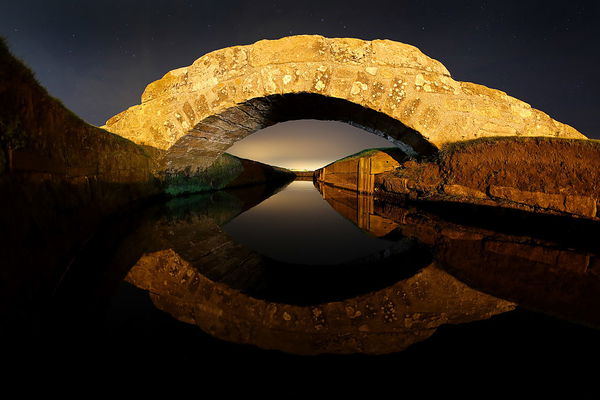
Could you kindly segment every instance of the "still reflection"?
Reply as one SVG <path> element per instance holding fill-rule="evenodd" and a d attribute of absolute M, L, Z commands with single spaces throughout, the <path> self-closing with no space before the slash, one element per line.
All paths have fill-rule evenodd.
<path fill-rule="evenodd" d="M 320 184 L 319 190 L 332 207 L 346 213 L 348 208 L 339 203 L 350 204 L 353 198 L 357 213 L 363 220 L 384 218 L 388 226 L 395 224 L 394 232 L 429 246 L 436 264 L 470 286 L 504 299 L 517 302 L 520 306 L 600 328 L 600 315 L 596 311 L 600 306 L 600 261 L 596 240 L 598 228 L 595 224 L 583 221 L 530 216 L 499 210 L 464 209 L 456 211 L 446 205 L 427 211 L 413 207 L 389 203 L 334 187 Z M 369 201 L 369 207 L 360 206 Z M 464 215 L 459 221 L 456 215 Z"/>
<path fill-rule="evenodd" d="M 128 281 L 148 291 L 154 304 L 181 321 L 197 325 L 207 333 L 227 341 L 253 344 L 266 349 L 276 349 L 295 354 L 354 353 L 382 354 L 400 351 L 431 336 L 439 325 L 449 323 L 464 323 L 485 318 L 514 309 L 514 304 L 473 290 L 434 265 L 426 267 L 413 276 L 384 289 L 342 301 L 330 302 L 312 306 L 301 306 L 264 301 L 251 297 L 224 284 L 215 282 L 205 277 L 172 250 L 165 250 L 143 256 L 127 276 Z"/>
<path fill-rule="evenodd" d="M 275 302 L 302 305 L 311 305 L 352 297 L 387 287 L 411 275 L 431 262 L 431 255 L 428 248 L 414 239 L 401 237 L 394 239 L 382 240 L 369 236 L 336 214 L 326 203 L 319 199 L 325 206 L 324 210 L 335 217 L 314 222 L 312 236 L 295 237 L 293 244 L 306 252 L 306 260 L 320 261 L 322 253 L 311 251 L 309 244 L 316 239 L 338 248 L 335 264 L 304 264 L 281 261 L 260 253 L 242 242 L 252 242 L 252 237 L 256 234 L 252 227 L 262 222 L 251 214 L 251 218 L 242 218 L 248 225 L 230 235 L 222 228 L 236 222 L 235 217 L 259 203 L 259 199 L 269 198 L 273 192 L 254 188 L 224 191 L 175 199 L 167 203 L 165 207 L 156 211 L 154 218 L 148 218 L 132 237 L 124 241 L 122 247 L 128 249 L 143 245 L 145 254 L 168 249 L 205 277 L 256 298 Z M 274 220 L 272 230 L 265 229 L 262 237 L 270 240 L 260 248 L 266 253 L 286 244 L 289 239 L 277 231 L 283 226 L 293 227 L 295 220 L 281 222 L 281 211 L 267 209 L 266 213 L 258 214 L 266 218 L 265 225 Z M 354 256 L 351 260 L 339 249 L 339 245 L 354 246 L 362 241 L 367 242 Z M 285 203 L 283 217 L 295 211 L 294 203 Z M 293 188 L 286 187 L 278 196 Z M 313 194 L 319 194 L 311 185 Z M 328 225 L 329 230 L 323 229 L 323 225 Z"/>
<path fill-rule="evenodd" d="M 315 189 L 312 181 L 293 181 L 285 189 L 245 212 L 223 226 L 224 231 L 242 244 L 274 259 L 290 263 L 303 264 L 337 264 L 343 262 L 348 262 L 391 247 L 395 241 L 382 239 L 366 234 L 354 224 L 347 220 L 340 214 L 332 211 L 330 206 Z"/>
<path fill-rule="evenodd" d="M 443 213 L 383 202 L 371 197 L 325 185 L 317 186 L 328 208 L 336 217 L 320 218 L 319 221 L 338 221 L 342 227 L 352 222 L 374 245 L 353 253 L 353 259 L 343 258 L 324 264 L 302 265 L 276 259 L 269 254 L 269 246 L 256 249 L 244 244 L 249 242 L 243 235 L 252 235 L 258 217 L 278 219 L 272 238 L 282 226 L 282 213 L 292 214 L 299 209 L 293 201 L 270 201 L 294 192 L 294 185 L 278 192 L 272 188 L 258 187 L 175 199 L 154 210 L 141 226 L 120 245 L 128 253 L 142 254 L 125 277 L 127 281 L 148 292 L 155 306 L 181 321 L 199 326 L 204 331 L 228 342 L 252 344 L 267 349 L 276 349 L 295 354 L 346 353 L 380 354 L 397 352 L 429 337 L 443 324 L 460 324 L 484 319 L 513 310 L 517 305 L 595 326 L 600 325 L 595 311 L 600 304 L 597 255 L 589 247 L 565 248 L 560 241 L 491 230 L 480 223 L 452 222 Z M 310 240 L 320 239 L 335 247 L 330 231 L 316 226 Z M 241 229 L 227 229 L 245 221 L 249 224 Z M 314 188 L 301 186 L 312 194 L 319 194 Z M 269 203 L 278 206 L 269 211 Z"/>
<path fill-rule="evenodd" d="M 130 248 L 142 242 L 146 250 L 125 278 L 130 282 L 148 291 L 155 305 L 181 321 L 195 324 L 214 336 L 236 343 L 247 343 L 297 354 L 340 353 L 387 353 L 399 351 L 430 336 L 438 326 L 448 323 L 462 323 L 482 319 L 514 309 L 514 304 L 473 290 L 431 263 L 431 251 L 415 239 L 390 234 L 389 229 L 370 229 L 376 236 L 386 236 L 384 250 L 375 246 L 371 254 L 361 254 L 356 259 L 323 266 L 293 265 L 264 256 L 234 240 L 221 227 L 240 213 L 258 203 L 257 189 L 252 197 L 244 191 L 216 193 L 171 201 L 155 220 L 146 222 L 123 246 Z M 293 202 L 285 212 L 294 212 Z M 340 223 L 344 227 L 349 221 L 343 219 Z M 272 193 L 263 190 L 264 198 Z M 328 212 L 335 213 L 329 206 Z"/>

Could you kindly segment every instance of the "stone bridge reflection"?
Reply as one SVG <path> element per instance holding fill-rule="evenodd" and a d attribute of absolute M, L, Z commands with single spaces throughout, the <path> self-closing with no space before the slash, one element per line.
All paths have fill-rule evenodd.
<path fill-rule="evenodd" d="M 330 277 L 320 268 L 300 268 L 276 262 L 236 243 L 220 228 L 227 221 L 271 195 L 273 190 L 257 187 L 242 191 L 219 192 L 173 200 L 121 244 L 123 248 L 141 255 L 127 274 L 126 280 L 147 292 L 155 306 L 181 321 L 196 325 L 206 332 L 220 339 L 298 354 L 345 353 L 383 354 L 397 352 L 426 339 L 443 324 L 461 324 L 484 319 L 513 310 L 517 305 L 593 326 L 600 326 L 598 314 L 600 281 L 597 255 L 590 248 L 567 249 L 559 241 L 490 230 L 475 224 L 459 223 L 434 212 L 381 202 L 372 197 L 325 185 L 317 185 L 326 201 L 336 210 L 370 234 L 397 240 L 394 253 L 380 254 L 334 268 Z M 313 291 L 317 294 L 302 302 L 291 294 L 305 284 L 314 284 L 322 278 L 324 284 L 304 288 L 303 294 Z M 364 285 L 356 285 L 352 278 L 343 279 L 346 272 Z M 288 269 L 293 272 L 281 275 L 273 272 Z M 290 286 L 289 281 L 300 282 L 299 286 Z M 345 283 L 345 290 L 334 290 Z M 299 278 L 300 269 L 307 276 Z"/>
<path fill-rule="evenodd" d="M 213 336 L 236 343 L 246 343 L 296 354 L 343 353 L 364 353 L 377 354 L 397 352 L 432 335 L 438 326 L 449 323 L 458 324 L 487 318 L 513 309 L 515 305 L 472 289 L 435 265 L 417 240 L 400 237 L 390 253 L 377 254 L 336 267 L 325 268 L 301 266 L 307 278 L 300 278 L 292 266 L 270 260 L 236 243 L 224 233 L 219 226 L 260 200 L 257 188 L 253 201 L 246 193 L 229 191 L 175 200 L 167 204 L 168 210 L 143 226 L 122 245 L 130 249 L 143 242 L 145 251 L 127 275 L 126 280 L 147 291 L 156 306 L 179 320 L 196 325 Z M 299 289 L 310 301 L 299 302 L 288 293 Z M 272 271 L 287 271 L 291 268 L 290 276 L 280 276 Z M 290 281 L 303 283 L 306 287 L 289 286 Z M 271 193 L 263 192 L 265 198 Z"/>

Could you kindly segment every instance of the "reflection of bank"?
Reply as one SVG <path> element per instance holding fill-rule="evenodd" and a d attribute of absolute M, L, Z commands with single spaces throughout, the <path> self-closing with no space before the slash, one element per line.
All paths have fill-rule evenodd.
<path fill-rule="evenodd" d="M 535 221 L 524 219 L 524 215 L 516 215 L 493 209 L 479 209 L 468 222 L 454 222 L 435 213 L 375 200 L 370 196 L 318 183 L 318 188 L 331 206 L 362 229 L 379 236 L 394 234 L 416 239 L 432 249 L 434 259 L 438 265 L 472 287 L 511 301 L 515 301 L 524 307 L 590 325 L 600 327 L 600 315 L 596 312 L 600 307 L 600 261 L 597 247 L 588 239 L 597 237 L 598 226 L 588 221 L 575 221 L 544 216 L 531 216 Z M 515 218 L 513 229 L 521 232 L 512 234 L 506 230 L 496 231 L 489 226 L 511 226 L 511 218 Z M 532 224 L 529 230 L 538 232 L 527 234 L 528 221 Z M 540 226 L 548 226 L 547 232 L 540 232 Z M 572 240 L 576 234 L 582 241 Z"/>
<path fill-rule="evenodd" d="M 328 185 L 317 181 L 316 185 L 323 198 L 340 214 L 352 222 L 364 231 L 378 237 L 383 237 L 392 231 L 397 228 L 398 224 L 391 219 L 375 214 L 374 197 L 368 194 L 351 191 Z"/>
<path fill-rule="evenodd" d="M 383 149 L 370 149 L 339 160 L 315 171 L 315 176 L 319 190 L 325 200 L 336 203 L 334 209 L 351 221 L 361 229 L 378 237 L 384 236 L 395 228 L 395 223 L 382 218 L 374 213 L 373 195 L 375 188 L 375 175 L 388 171 L 392 171 L 400 166 L 400 162 L 406 159 L 406 154 L 396 148 L 387 148 Z"/>
<path fill-rule="evenodd" d="M 249 206 L 259 202 L 258 197 L 249 202 L 248 193 L 253 188 L 232 192 L 220 192 L 175 199 L 167 203 L 164 210 L 153 220 L 148 219 L 121 247 L 130 249 L 142 243 L 146 250 L 140 253 L 151 253 L 170 248 L 208 279 L 225 284 L 250 296 L 276 302 L 309 305 L 352 297 L 387 287 L 402 279 L 411 276 L 417 271 L 431 263 L 430 251 L 413 239 L 403 238 L 382 241 L 379 246 L 367 247 L 368 253 L 348 251 L 352 258 L 341 258 L 336 262 L 305 265 L 290 261 L 281 261 L 258 251 L 250 245 L 243 244 L 225 231 L 222 226 Z M 333 211 L 324 203 L 324 210 L 334 215 Z M 294 211 L 294 204 L 288 204 L 290 213 Z M 314 187 L 310 184 L 306 186 L 313 192 Z M 264 221 L 250 220 L 258 224 Z M 282 206 L 278 202 L 275 207 Z M 354 232 L 361 236 L 362 232 Z"/>
<path fill-rule="evenodd" d="M 396 352 L 427 338 L 442 324 L 468 322 L 487 318 L 514 309 L 514 304 L 473 290 L 434 265 L 423 264 L 424 258 L 416 258 L 420 263 L 406 276 L 396 276 L 404 267 L 393 255 L 371 258 L 354 270 L 352 265 L 345 265 L 337 270 L 336 280 L 330 283 L 331 291 L 346 284 L 347 275 L 358 272 L 357 276 L 363 285 L 382 272 L 377 265 L 392 260 L 382 268 L 393 275 L 371 290 L 313 304 L 286 303 L 259 295 L 265 293 L 261 285 L 273 284 L 271 275 L 265 272 L 271 261 L 236 243 L 221 230 L 219 225 L 242 209 L 232 193 L 178 200 L 171 203 L 164 215 L 140 228 L 123 246 L 129 248 L 136 243 L 144 243 L 145 250 L 127 276 L 126 280 L 147 291 L 155 305 L 181 321 L 194 324 L 214 336 L 231 342 L 254 344 L 263 348 L 275 349 L 298 354 L 339 353 L 367 353 L 378 354 Z M 413 247 L 414 240 L 400 239 L 397 248 L 402 259 L 421 254 L 420 247 Z M 318 280 L 326 275 L 313 268 L 312 280 Z M 291 266 L 279 265 L 280 270 Z"/>

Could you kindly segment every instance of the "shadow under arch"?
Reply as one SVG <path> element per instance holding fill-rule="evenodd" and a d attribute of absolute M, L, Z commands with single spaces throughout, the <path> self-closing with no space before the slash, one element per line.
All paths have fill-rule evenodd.
<path fill-rule="evenodd" d="M 305 119 L 337 121 L 347 123 L 384 138 L 410 156 L 429 156 L 437 154 L 438 149 L 418 132 L 408 127 L 401 122 L 383 113 L 344 99 L 336 98 L 314 93 L 290 93 L 254 98 L 203 119 L 172 145 L 163 155 L 161 168 L 168 177 L 185 175 L 191 177 L 205 170 L 225 151 L 236 142 L 264 128 L 282 122 Z"/>

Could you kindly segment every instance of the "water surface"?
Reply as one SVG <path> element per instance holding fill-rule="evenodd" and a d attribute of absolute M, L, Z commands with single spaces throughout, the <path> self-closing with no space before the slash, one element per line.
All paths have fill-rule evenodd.
<path fill-rule="evenodd" d="M 335 264 L 350 261 L 391 247 L 394 241 L 380 238 L 363 231 L 350 221 L 333 209 L 323 198 L 311 181 L 295 181 L 286 186 L 283 190 L 250 209 L 223 225 L 223 230 L 238 242 L 262 254 L 277 260 L 297 264 Z"/>
<path fill-rule="evenodd" d="M 489 210 L 456 211 L 447 205 L 426 207 L 389 202 L 326 185 L 315 185 L 311 182 L 295 182 L 284 188 L 258 186 L 178 198 L 137 211 L 126 224 L 118 220 L 93 242 L 66 274 L 51 304 L 43 309 L 44 318 L 30 332 L 39 354 L 61 350 L 61 358 L 71 349 L 75 358 L 83 347 L 88 357 L 141 364 L 146 361 L 188 364 L 199 357 L 216 365 L 267 359 L 285 366 L 297 363 L 301 355 L 306 363 L 326 362 L 336 364 L 392 361 L 396 365 L 418 365 L 426 369 L 433 363 L 451 368 L 455 359 L 491 369 L 526 359 L 532 369 L 586 373 L 578 363 L 584 357 L 599 357 L 600 262 L 593 239 L 595 225 L 557 219 L 533 219 L 523 215 L 495 214 Z"/>

